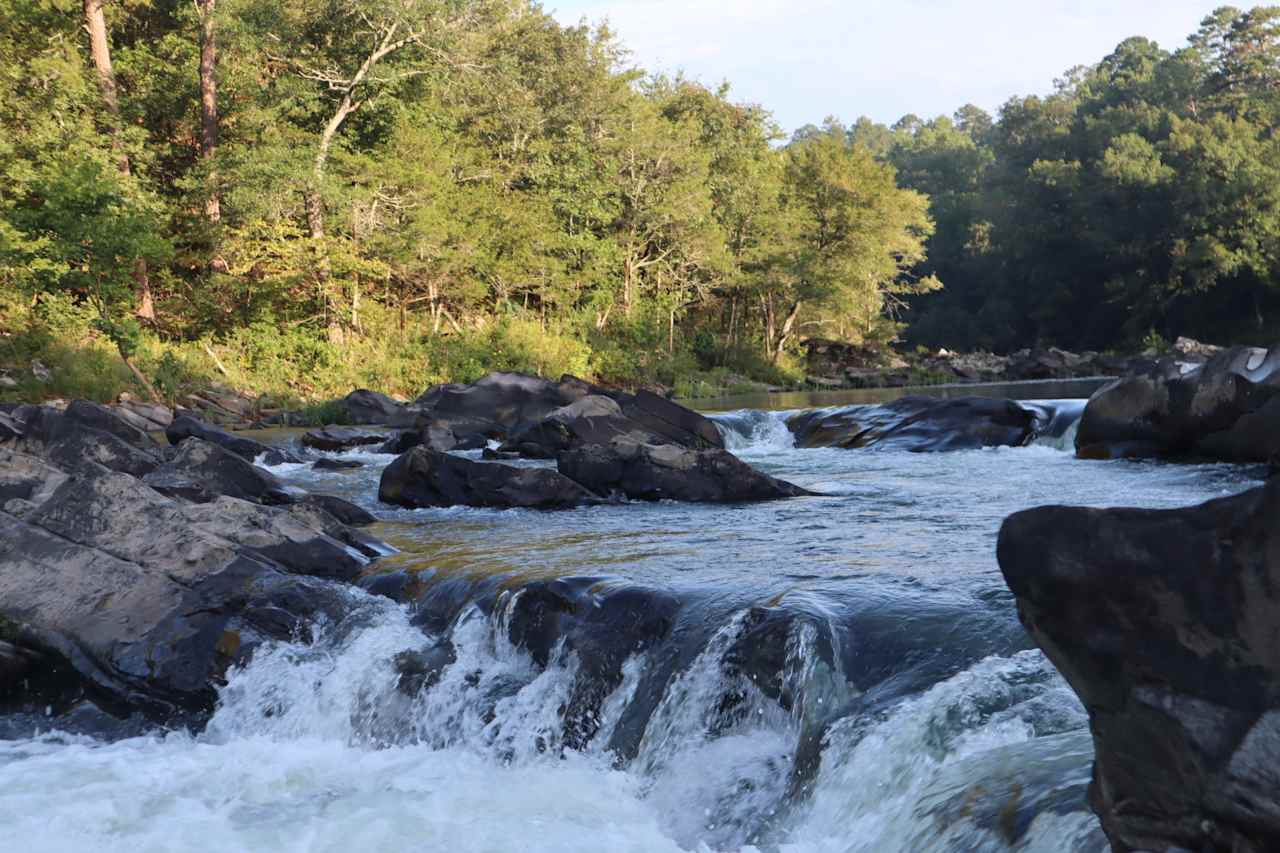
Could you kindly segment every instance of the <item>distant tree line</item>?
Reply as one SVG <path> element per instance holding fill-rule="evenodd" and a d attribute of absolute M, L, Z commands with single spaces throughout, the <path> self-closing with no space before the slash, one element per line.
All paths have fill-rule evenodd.
<path fill-rule="evenodd" d="M 1280 7 L 1259 7 L 1247 12 L 1224 6 L 1205 19 L 1186 47 L 1169 53 L 1143 37 L 1127 39 L 1097 65 L 1069 70 L 1051 95 L 1013 98 L 1000 109 L 998 120 L 971 106 L 927 122 L 909 114 L 890 129 L 862 120 L 850 130 L 850 137 L 896 167 L 899 184 L 929 195 L 936 230 L 927 244 L 928 260 L 918 271 L 941 279 L 946 289 L 912 302 L 907 339 L 936 346 L 1008 350 L 1037 343 L 1096 349 L 1133 345 L 1150 336 L 1193 335 L 1217 341 L 1270 341 L 1280 336 L 1280 139 Z"/>
<path fill-rule="evenodd" d="M 213 341 L 286 334 L 338 359 L 357 339 L 395 335 L 407 345 L 513 346 L 495 330 L 518 326 L 573 350 L 579 368 L 605 378 L 642 375 L 664 360 L 692 366 L 739 365 L 746 373 L 780 368 L 804 336 L 1006 350 L 1033 343 L 1102 348 L 1139 340 L 1151 332 L 1231 338 L 1262 334 L 1275 302 L 1280 228 L 1280 8 L 1221 9 L 1205 21 L 1187 48 L 1170 53 L 1142 38 L 1129 39 L 1096 66 L 1071 70 L 1048 97 L 1014 98 L 993 118 L 971 105 L 944 119 L 806 127 L 785 143 L 768 112 L 696 83 L 639 72 L 607 27 L 562 26 L 530 0 L 0 0 L 0 286 L 36 305 L 50 295 L 94 309 L 96 330 L 128 361 L 144 340 Z"/>

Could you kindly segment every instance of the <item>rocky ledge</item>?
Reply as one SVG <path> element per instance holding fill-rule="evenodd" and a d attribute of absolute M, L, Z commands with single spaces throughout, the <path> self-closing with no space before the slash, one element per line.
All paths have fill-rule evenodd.
<path fill-rule="evenodd" d="M 1280 848 L 1280 602 L 1280 483 L 1274 480 L 1259 489 L 1183 510 L 1039 508 L 1010 516 L 999 533 L 999 562 L 1026 628 L 1080 696 L 1089 713 L 1096 754 L 1089 796 L 1115 851 L 1203 851 L 1207 853 L 1262 853 Z"/>
<path fill-rule="evenodd" d="M 348 608 L 345 587 L 389 548 L 353 527 L 374 521 L 368 513 L 333 496 L 309 495 L 288 487 L 248 460 L 259 448 L 237 444 L 238 454 L 207 439 L 223 441 L 230 436 L 197 423 L 175 433 L 179 446 L 167 446 L 105 407 L 76 400 L 64 410 L 24 405 L 6 414 L 0 448 L 0 706 L 9 709 L 135 713 L 166 723 L 198 722 L 211 708 L 227 668 L 245 661 L 259 643 L 304 635 L 316 618 L 336 618 Z"/>

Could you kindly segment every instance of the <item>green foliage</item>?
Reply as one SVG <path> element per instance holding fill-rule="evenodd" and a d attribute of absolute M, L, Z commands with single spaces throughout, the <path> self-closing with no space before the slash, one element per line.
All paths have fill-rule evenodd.
<path fill-rule="evenodd" d="M 189 4 L 109 4 L 106 11 L 119 108 L 105 98 L 86 48 L 78 6 L 50 0 L 0 0 L 0 294 L 4 294 L 0 360 L 29 396 L 74 393 L 104 399 L 137 386 L 121 354 L 171 399 L 212 384 L 267 393 L 281 401 L 316 401 L 362 386 L 412 396 L 434 381 L 468 380 L 494 369 L 580 374 L 620 383 L 659 382 L 692 391 L 755 381 L 784 385 L 802 378 L 798 342 L 811 335 L 886 346 L 905 333 L 913 343 L 1006 350 L 1037 343 L 1103 348 L 1153 331 L 1229 339 L 1263 335 L 1280 299 L 1280 11 L 1221 9 L 1206 19 L 1187 47 L 1171 54 L 1145 38 L 1129 38 L 1096 65 L 1071 70 L 1050 95 L 1010 99 L 995 118 L 968 104 L 947 119 L 908 115 L 891 128 L 863 119 L 847 127 L 834 120 L 797 131 L 788 144 L 766 111 L 685 79 L 644 75 L 606 27 L 563 26 L 530 0 L 227 0 L 216 4 L 218 147 L 201 150 L 200 13 Z M 33 357 L 55 368 L 51 387 L 29 377 Z M 138 315 L 145 281 L 155 300 L 155 316 Z"/>

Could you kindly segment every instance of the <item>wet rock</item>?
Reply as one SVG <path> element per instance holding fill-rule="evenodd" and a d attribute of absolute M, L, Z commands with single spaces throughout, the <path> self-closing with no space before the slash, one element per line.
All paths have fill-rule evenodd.
<path fill-rule="evenodd" d="M 403 603 L 413 600 L 420 592 L 419 585 L 414 574 L 403 571 L 395 571 L 368 575 L 361 578 L 357 583 L 361 588 L 373 595 L 383 596 L 399 603 Z"/>
<path fill-rule="evenodd" d="M 608 495 L 618 493 L 635 500 L 674 500 L 696 502 L 733 502 L 770 500 L 812 494 L 805 490 L 757 471 L 727 451 L 721 450 L 695 451 L 671 445 L 654 445 L 617 441 L 608 446 L 592 445 L 560 454 L 557 464 L 561 473 L 597 494 Z"/>
<path fill-rule="evenodd" d="M 168 441 L 175 446 L 190 438 L 197 438 L 224 448 L 249 462 L 270 465 L 302 462 L 300 458 L 282 449 L 265 444 L 243 436 L 239 436 L 215 426 L 206 423 L 190 415 L 182 414 L 177 417 L 165 431 Z"/>
<path fill-rule="evenodd" d="M 145 710 L 151 717 L 166 720 L 187 712 L 202 714 L 212 709 L 216 687 L 229 665 L 240 662 L 263 639 L 287 639 L 303 624 L 321 614 L 337 619 L 346 607 L 336 586 L 292 573 L 245 542 L 267 544 L 296 534 L 314 541 L 323 537 L 277 515 L 266 529 L 246 519 L 171 501 L 126 475 L 85 466 L 24 520 L 0 511 L 0 626 L 5 642 L 32 651 L 74 673 L 78 683 L 116 708 Z M 324 555 L 290 556 L 295 568 L 332 572 L 332 559 L 344 549 L 335 542 Z M 265 619 L 274 610 L 288 618 Z"/>
<path fill-rule="evenodd" d="M 399 455 L 423 443 L 422 434 L 416 430 L 407 430 L 392 436 L 378 449 L 377 453 Z"/>
<path fill-rule="evenodd" d="M 358 469 L 364 467 L 364 463 L 356 460 L 334 459 L 327 458 L 318 460 L 311 465 L 313 469 L 319 471 L 341 471 Z"/>
<path fill-rule="evenodd" d="M 198 438 L 188 438 L 179 445 L 172 459 L 142 477 L 148 485 L 165 494 L 196 502 L 207 502 L 223 495 L 266 505 L 290 504 L 299 497 L 299 493 L 289 488 L 271 473 L 216 445 Z"/>
<path fill-rule="evenodd" d="M 789 419 L 786 424 L 795 436 L 797 446 L 805 448 L 824 447 L 858 448 L 873 447 L 921 452 L 939 452 L 995 446 L 1021 446 L 1034 438 L 1038 425 L 1037 412 L 1012 400 L 972 397 L 948 399 L 918 396 L 908 396 L 881 406 L 857 406 L 836 410 L 820 410 L 802 413 Z"/>
<path fill-rule="evenodd" d="M 397 687 L 402 693 L 412 697 L 437 684 L 445 669 L 457 661 L 455 647 L 447 640 L 442 640 L 435 645 L 423 650 L 412 650 L 399 653 L 392 660 L 398 676 Z"/>
<path fill-rule="evenodd" d="M 367 526 L 375 523 L 378 519 L 366 510 L 344 499 L 335 496 L 324 494 L 306 494 L 297 499 L 295 503 L 318 507 L 348 526 Z"/>
<path fill-rule="evenodd" d="M 471 506 L 475 507 L 560 509 L 598 502 L 599 498 L 583 487 L 557 472 L 542 468 L 520 468 L 494 463 L 477 462 L 420 447 L 403 454 L 384 470 L 379 487 L 379 501 L 409 507 Z"/>
<path fill-rule="evenodd" d="M 601 705 L 623 680 L 622 666 L 629 657 L 653 649 L 670 636 L 682 604 L 678 597 L 668 592 L 622 582 L 578 577 L 535 582 L 525 585 L 510 606 L 500 600 L 495 606 L 508 608 L 507 633 L 511 644 L 527 652 L 538 666 L 546 668 L 558 648 L 577 657 L 578 674 L 564 713 L 564 742 L 571 748 L 583 748 L 595 735 L 599 729 Z"/>
<path fill-rule="evenodd" d="M 358 447 L 384 444 L 388 437 L 383 433 L 351 428 L 330 426 L 322 429 L 309 431 L 303 435 L 301 440 L 304 446 L 323 451 L 335 452 L 349 450 Z"/>
<path fill-rule="evenodd" d="M 1116 851 L 1165 850 L 1259 851 L 1280 849 L 1280 812 L 1274 793 L 1280 789 L 1280 529 L 1280 483 L 1273 482 L 1244 494 L 1178 510 L 1090 509 L 1046 507 L 1015 514 L 1006 520 L 999 537 L 998 558 L 1027 630 L 1079 695 L 1089 712 L 1096 754 L 1089 799 Z"/>
<path fill-rule="evenodd" d="M 357 425 L 379 425 L 405 427 L 413 425 L 418 414 L 384 394 L 365 389 L 359 389 L 351 393 L 340 402 L 348 422 Z"/>
<path fill-rule="evenodd" d="M 1160 458 L 1203 458 L 1242 463 L 1267 462 L 1280 454 L 1280 362 L 1280 345 L 1269 350 L 1239 346 L 1222 352 L 1200 366 L 1166 360 L 1113 382 L 1095 393 L 1085 408 L 1076 437 L 1077 454 L 1083 458 L 1151 457 Z"/>

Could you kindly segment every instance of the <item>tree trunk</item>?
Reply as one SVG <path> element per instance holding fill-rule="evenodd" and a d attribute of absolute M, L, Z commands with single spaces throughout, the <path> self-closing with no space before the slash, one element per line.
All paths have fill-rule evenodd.
<path fill-rule="evenodd" d="M 792 306 L 784 320 L 780 330 L 777 342 L 772 355 L 772 363 L 776 364 L 781 353 L 792 334 L 794 327 L 801 305 L 801 301 L 797 300 Z"/>
<path fill-rule="evenodd" d="M 210 162 L 215 155 L 218 142 L 219 119 L 217 102 L 215 8 L 216 0 L 197 0 L 200 23 L 200 58 L 199 69 L 201 100 L 201 158 Z M 221 217 L 219 192 L 217 187 L 216 174 L 210 169 L 211 192 L 206 202 L 206 215 L 210 223 L 217 224 Z"/>
<path fill-rule="evenodd" d="M 96 69 L 100 92 L 111 124 L 110 131 L 112 146 L 118 156 L 118 168 L 123 175 L 131 175 L 131 165 L 120 139 L 120 108 L 118 90 L 110 53 L 110 47 L 102 0 L 82 0 L 91 57 Z M 154 321 L 154 308 L 146 259 L 136 259 L 133 276 L 135 280 L 138 303 L 136 313 L 139 318 L 148 321 Z"/>

